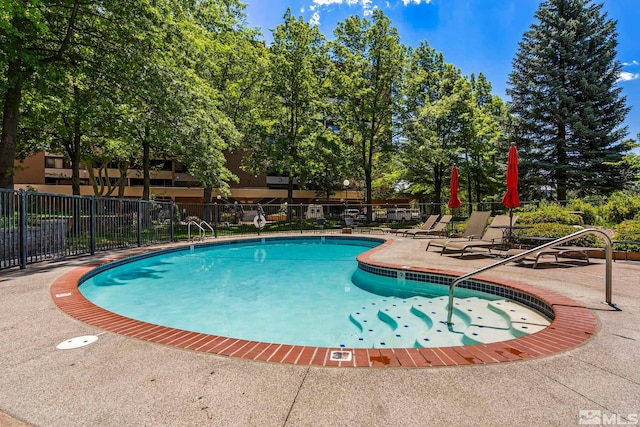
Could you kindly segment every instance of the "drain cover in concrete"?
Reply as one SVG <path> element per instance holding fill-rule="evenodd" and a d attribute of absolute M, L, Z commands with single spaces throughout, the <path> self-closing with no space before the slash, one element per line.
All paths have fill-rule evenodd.
<path fill-rule="evenodd" d="M 78 348 L 92 343 L 98 340 L 98 337 L 94 335 L 89 335 L 85 336 L 81 336 L 69 339 L 58 344 L 56 348 L 62 350 L 66 350 Z"/>

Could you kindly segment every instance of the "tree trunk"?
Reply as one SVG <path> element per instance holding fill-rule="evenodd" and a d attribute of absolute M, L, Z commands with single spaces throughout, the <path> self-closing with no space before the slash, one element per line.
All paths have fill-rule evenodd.
<path fill-rule="evenodd" d="M 292 212 L 291 208 L 293 200 L 293 189 L 294 185 L 293 182 L 294 178 L 290 171 L 288 176 L 287 195 L 287 203 L 289 207 L 287 211 L 287 218 L 288 220 L 292 220 Z"/>
<path fill-rule="evenodd" d="M 129 166 L 129 162 L 127 161 L 120 161 L 119 164 L 120 179 L 118 185 L 118 198 L 123 198 L 125 193 L 125 189 L 127 184 L 127 173 Z"/>
<path fill-rule="evenodd" d="M 21 63 L 19 59 L 8 63 L 7 76 L 7 88 L 4 101 L 2 125 L 2 132 L 0 142 L 0 188 L 14 189 L 14 164 L 16 156 L 17 144 L 17 134 L 21 97 L 22 85 L 24 77 L 21 71 Z"/>
<path fill-rule="evenodd" d="M 72 195 L 80 195 L 80 177 L 79 175 L 81 159 L 81 139 L 80 120 L 76 117 L 74 120 L 73 150 L 71 157 L 72 169 Z M 92 168 L 92 165 L 88 166 Z"/>
<path fill-rule="evenodd" d="M 564 166 L 567 165 L 566 140 L 566 125 L 561 123 L 558 127 L 558 135 L 556 144 L 557 156 L 557 164 L 555 169 L 555 173 L 557 189 L 557 200 L 562 203 L 565 203 L 567 199 L 567 175 Z"/>
<path fill-rule="evenodd" d="M 203 193 L 204 209 L 203 219 L 209 223 L 213 222 L 212 221 L 211 208 L 212 188 L 211 187 L 207 187 L 203 189 Z"/>
<path fill-rule="evenodd" d="M 434 176 L 434 192 L 432 201 L 433 205 L 432 212 L 433 214 L 441 212 L 441 207 L 442 185 L 443 184 L 442 173 L 443 167 L 440 165 L 436 165 L 433 170 Z"/>
<path fill-rule="evenodd" d="M 148 125 L 144 128 L 143 147 L 143 165 L 142 163 L 143 171 L 143 189 L 142 200 L 150 200 L 150 143 L 149 138 L 150 130 Z"/>

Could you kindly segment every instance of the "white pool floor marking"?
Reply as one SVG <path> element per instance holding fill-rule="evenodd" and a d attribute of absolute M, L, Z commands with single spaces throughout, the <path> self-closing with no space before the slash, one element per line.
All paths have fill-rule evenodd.
<path fill-rule="evenodd" d="M 66 350 L 79 348 L 90 344 L 98 340 L 98 337 L 94 335 L 87 335 L 85 336 L 81 336 L 70 339 L 62 342 L 56 346 L 57 349 L 62 350 Z"/>

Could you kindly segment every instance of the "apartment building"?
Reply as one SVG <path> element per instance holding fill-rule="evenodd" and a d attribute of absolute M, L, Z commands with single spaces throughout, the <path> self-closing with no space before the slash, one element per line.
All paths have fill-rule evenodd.
<path fill-rule="evenodd" d="M 15 189 L 30 187 L 40 192 L 59 194 L 72 194 L 71 179 L 72 173 L 71 166 L 61 155 L 42 151 L 20 162 L 16 160 Z M 220 196 L 220 200 L 246 204 L 259 203 L 278 203 L 286 200 L 288 177 L 284 177 L 264 174 L 254 177 L 240 168 L 243 153 L 226 153 L 227 166 L 239 179 L 238 183 L 231 182 L 231 196 Z M 151 173 L 151 192 L 156 199 L 185 203 L 203 203 L 203 189 L 195 178 L 187 173 L 180 163 L 162 160 L 153 162 L 153 169 Z M 142 171 L 130 169 L 127 173 L 124 198 L 141 198 L 143 189 Z M 315 190 L 305 190 L 295 189 L 293 193 L 294 203 L 312 203 L 321 199 Z M 338 203 L 347 200 L 354 202 L 360 201 L 360 192 L 347 190 L 338 192 L 330 197 L 329 203 Z M 89 172 L 85 169 L 80 170 L 81 195 L 95 195 L 89 180 Z M 114 164 L 107 172 L 112 184 L 118 180 L 120 173 Z M 326 196 L 320 201 L 327 202 Z M 218 193 L 214 192 L 213 197 L 217 197 Z M 112 195 L 117 195 L 117 188 Z M 94 168 L 94 174 L 99 173 Z"/>

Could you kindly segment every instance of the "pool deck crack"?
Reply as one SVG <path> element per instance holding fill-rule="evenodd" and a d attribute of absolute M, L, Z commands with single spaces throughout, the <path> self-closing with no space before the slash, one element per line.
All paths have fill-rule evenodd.
<path fill-rule="evenodd" d="M 301 381 L 295 396 L 291 404 L 286 417 L 282 425 L 284 427 L 287 425 L 288 421 L 299 394 L 303 386 L 307 376 L 311 368 L 312 367 L 307 367 L 307 368 Z"/>

